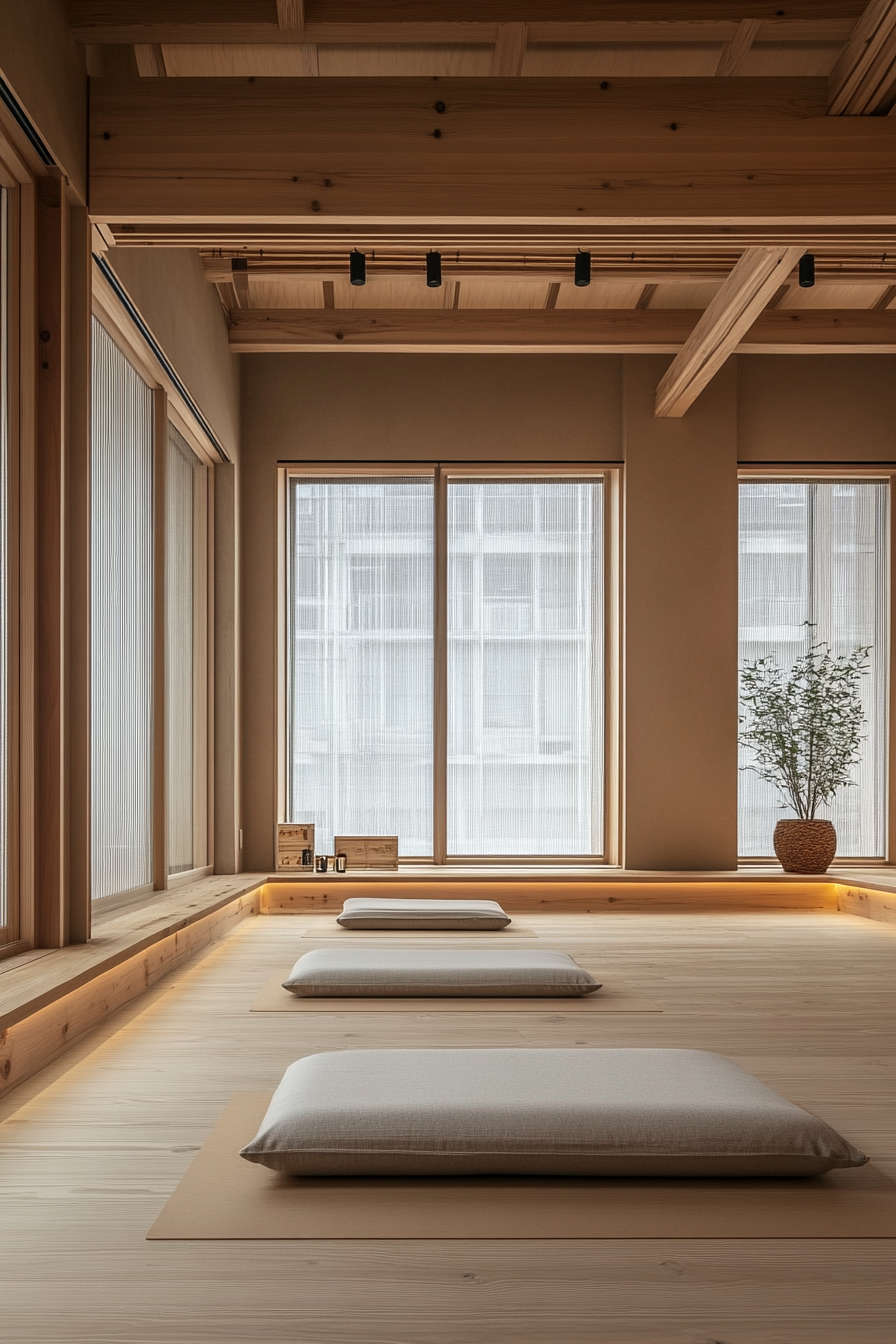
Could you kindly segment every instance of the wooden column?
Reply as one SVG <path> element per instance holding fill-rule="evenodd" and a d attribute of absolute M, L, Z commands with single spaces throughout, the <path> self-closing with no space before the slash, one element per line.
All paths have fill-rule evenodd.
<path fill-rule="evenodd" d="M 153 586 L 153 846 L 153 881 L 155 890 L 166 890 L 168 883 L 167 747 L 167 670 L 166 647 L 167 641 L 166 502 L 168 436 L 168 401 L 165 389 L 157 388 L 153 396 L 153 463 L 154 497 L 153 551 L 154 561 Z"/>
<path fill-rule="evenodd" d="M 625 474 L 624 575 L 624 866 L 637 870 L 733 870 L 737 856 L 737 522 L 736 375 L 734 360 L 721 370 L 685 418 L 654 418 L 654 390 L 669 362 L 666 356 L 625 356 L 624 396 Z"/>
<path fill-rule="evenodd" d="M 214 642 L 214 754 L 215 766 L 213 788 L 214 863 L 215 873 L 235 873 L 241 871 L 240 828 L 240 787 L 239 580 L 239 531 L 237 469 L 230 462 L 215 465 L 212 480 L 214 495 L 214 593 L 213 616 Z"/>
<path fill-rule="evenodd" d="M 66 561 L 65 603 L 67 764 L 66 777 L 67 896 L 69 909 L 69 942 L 88 942 L 90 935 L 91 905 L 90 598 L 90 405 L 91 371 L 91 228 L 86 208 L 77 205 L 70 210 L 70 328 L 68 424 L 68 464 L 65 495 Z"/>
<path fill-rule="evenodd" d="M 64 636 L 65 568 L 65 507 L 69 328 L 68 275 L 69 215 L 63 182 L 57 175 L 37 180 L 37 274 L 38 344 L 36 478 L 36 616 L 35 699 L 36 703 L 35 856 L 35 945 L 58 948 L 69 940 L 69 924 L 65 885 L 65 640 Z"/>

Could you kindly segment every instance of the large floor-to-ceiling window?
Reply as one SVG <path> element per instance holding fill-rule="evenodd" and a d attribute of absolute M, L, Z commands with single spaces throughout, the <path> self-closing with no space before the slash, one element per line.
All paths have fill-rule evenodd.
<path fill-rule="evenodd" d="M 854 787 L 844 788 L 824 815 L 836 824 L 839 857 L 880 858 L 886 855 L 887 811 L 889 613 L 889 482 L 885 478 L 745 479 L 740 484 L 740 583 L 739 650 L 742 661 L 770 655 L 785 669 L 806 649 L 809 638 L 827 643 L 834 655 L 850 653 L 856 646 L 870 646 L 868 675 L 860 681 L 865 723 L 860 763 L 854 768 Z M 784 810 L 774 788 L 748 769 L 750 754 L 742 748 L 739 793 L 739 851 L 744 858 L 769 856 L 775 821 L 792 813 Z"/>
<path fill-rule="evenodd" d="M 444 860 L 482 858 L 601 857 L 605 851 L 605 483 L 603 474 L 466 473 L 444 469 L 412 475 L 318 477 L 289 471 L 285 483 L 285 814 L 289 821 L 314 821 L 318 848 L 326 851 L 336 834 L 397 834 L 401 856 Z"/>

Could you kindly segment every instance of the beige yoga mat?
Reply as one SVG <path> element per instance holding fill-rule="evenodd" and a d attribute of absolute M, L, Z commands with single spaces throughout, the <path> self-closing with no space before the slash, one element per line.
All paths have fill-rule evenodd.
<path fill-rule="evenodd" d="M 460 1178 L 295 1178 L 282 1176 L 239 1157 L 239 1148 L 253 1137 L 270 1100 L 270 1093 L 237 1093 L 147 1235 L 149 1239 L 362 1239 L 837 1238 L 896 1237 L 896 1184 L 870 1166 L 840 1171 L 806 1181 L 649 1181 L 498 1177 Z"/>
<path fill-rule="evenodd" d="M 282 988 L 286 971 L 271 976 L 249 1009 L 253 1012 L 327 1012 L 506 1013 L 574 1014 L 600 1012 L 662 1012 L 657 1004 L 640 996 L 622 981 L 606 981 L 598 992 L 582 997 L 497 998 L 445 997 L 393 997 L 301 998 Z"/>

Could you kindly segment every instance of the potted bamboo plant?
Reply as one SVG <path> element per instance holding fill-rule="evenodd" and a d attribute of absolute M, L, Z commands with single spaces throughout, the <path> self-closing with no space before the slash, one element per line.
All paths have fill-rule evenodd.
<path fill-rule="evenodd" d="M 813 874 L 826 872 L 836 852 L 836 831 L 831 821 L 815 816 L 819 808 L 830 803 L 841 788 L 854 786 L 851 770 L 859 761 L 865 718 L 860 697 L 860 679 L 868 672 L 870 647 L 856 646 L 850 655 L 833 656 L 827 642 L 810 642 L 808 649 L 786 672 L 772 655 L 744 663 L 741 672 L 740 742 L 752 753 L 752 761 L 746 767 L 777 788 L 783 806 L 792 809 L 796 817 L 779 820 L 774 830 L 773 848 L 786 872 Z M 806 621 L 808 640 L 813 641 L 815 627 Z"/>

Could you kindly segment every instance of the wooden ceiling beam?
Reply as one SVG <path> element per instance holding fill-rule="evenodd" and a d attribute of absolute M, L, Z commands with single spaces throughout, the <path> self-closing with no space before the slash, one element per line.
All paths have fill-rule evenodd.
<path fill-rule="evenodd" d="M 278 28 L 282 31 L 286 31 L 302 35 L 305 25 L 305 7 L 304 0 L 276 0 L 276 7 Z"/>
<path fill-rule="evenodd" d="M 91 80 L 91 211 L 95 218 L 119 223 L 154 219 L 291 220 L 509 219 L 624 220 L 688 219 L 761 220 L 771 224 L 810 219 L 896 219 L 896 123 L 885 118 L 827 117 L 827 83 L 821 78 L 751 79 L 747 97 L 736 79 L 517 79 L 321 79 L 184 79 L 172 80 Z M 444 115 L 434 112 L 436 100 L 445 101 Z"/>
<path fill-rule="evenodd" d="M 223 5 L 216 0 L 182 0 L 182 4 L 158 0 L 120 0 L 113 6 L 105 0 L 69 0 L 68 15 L 75 38 L 82 43 L 275 43 L 303 41 L 330 44 L 410 44 L 495 45 L 500 22 L 528 23 L 530 44 L 585 43 L 731 43 L 743 19 L 760 22 L 759 40 L 777 42 L 846 42 L 863 10 L 862 0 L 833 3 L 811 0 L 788 4 L 782 17 L 780 5 L 738 2 L 708 6 L 698 0 L 677 4 L 580 5 L 575 12 L 545 0 L 540 5 L 520 4 L 515 15 L 512 6 L 491 7 L 488 18 L 458 21 L 456 5 L 447 19 L 444 4 L 429 19 L 421 20 L 419 5 L 410 21 L 404 9 L 399 19 L 386 19 L 384 9 L 368 3 L 355 11 L 354 21 L 334 20 L 332 5 L 324 11 L 311 0 L 303 27 L 291 27 L 296 0 L 262 0 Z"/>
<path fill-rule="evenodd" d="M 731 354 L 786 279 L 804 251 L 801 247 L 748 248 L 700 318 L 692 332 L 657 387 L 655 413 L 659 418 L 677 418 L 683 415 Z"/>
<path fill-rule="evenodd" d="M 886 109 L 896 98 L 896 0 L 871 0 L 830 75 L 829 84 L 829 111 L 831 115 L 867 115 Z"/>
<path fill-rule="evenodd" d="M 541 262 L 535 258 L 474 261 L 442 254 L 442 272 L 445 279 L 502 280 L 515 283 L 561 284 L 573 282 L 573 252 L 567 259 L 549 258 Z M 655 291 L 657 284 L 679 284 L 722 283 L 729 275 L 735 261 L 721 257 L 713 265 L 689 266 L 683 262 L 671 265 L 603 261 L 592 254 L 592 284 L 640 283 Z M 249 284 L 311 280 L 317 282 L 345 279 L 348 274 L 348 248 L 343 255 L 284 260 L 248 258 L 244 274 Z M 844 268 L 833 271 L 816 255 L 816 282 L 825 286 L 878 285 L 896 281 L 896 253 L 886 264 L 872 266 Z M 424 278 L 423 250 L 417 257 L 367 256 L 367 284 L 388 283 L 397 279 Z M 203 261 L 207 281 L 215 284 L 229 282 L 233 271 L 231 257 L 204 256 Z"/>
<path fill-rule="evenodd" d="M 762 21 L 755 19 L 744 19 L 739 25 L 734 37 L 723 47 L 715 72 L 716 77 L 733 77 L 742 73 L 748 55 L 758 36 Z"/>
<path fill-rule="evenodd" d="M 230 348 L 239 353 L 346 350 L 439 351 L 477 350 L 671 353 L 680 350 L 693 331 L 698 316 L 691 310 L 456 309 L 452 308 L 356 310 L 318 308 L 307 310 L 241 310 L 231 313 Z M 839 352 L 896 352 L 896 312 L 780 311 L 762 315 L 744 335 L 738 348 L 744 352 L 800 353 Z"/>
<path fill-rule="evenodd" d="M 499 23 L 492 61 L 492 75 L 496 77 L 513 77 L 521 75 L 528 38 L 528 24 L 523 22 Z"/>

